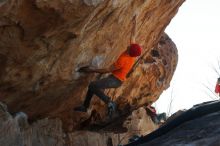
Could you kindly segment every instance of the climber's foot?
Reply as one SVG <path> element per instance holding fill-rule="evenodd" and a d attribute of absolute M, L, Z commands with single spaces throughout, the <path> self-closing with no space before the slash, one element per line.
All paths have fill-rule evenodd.
<path fill-rule="evenodd" d="M 87 112 L 87 108 L 86 107 L 82 105 L 83 106 L 79 106 L 75 108 L 74 107 L 74 111 L 83 112 Z"/>

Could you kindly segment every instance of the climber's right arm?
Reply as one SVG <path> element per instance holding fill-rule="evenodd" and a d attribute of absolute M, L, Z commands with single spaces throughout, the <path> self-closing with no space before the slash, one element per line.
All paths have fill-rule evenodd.
<path fill-rule="evenodd" d="M 105 73 L 109 73 L 115 70 L 118 70 L 120 68 L 117 68 L 113 65 L 109 66 L 111 67 L 101 69 L 97 69 L 87 66 L 88 67 L 83 67 L 79 69 L 79 72 L 94 73 L 102 73 L 100 74 Z"/>

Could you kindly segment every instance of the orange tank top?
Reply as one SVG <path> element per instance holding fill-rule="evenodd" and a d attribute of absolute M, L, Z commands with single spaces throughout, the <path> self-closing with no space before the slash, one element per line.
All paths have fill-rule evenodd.
<path fill-rule="evenodd" d="M 112 72 L 113 75 L 117 78 L 122 81 L 126 80 L 126 75 L 128 74 L 132 67 L 135 62 L 135 57 L 128 56 L 130 55 L 126 53 L 128 52 L 124 52 L 124 54 L 123 52 L 114 64 L 114 65 L 116 68 L 120 68 L 119 69 Z"/>

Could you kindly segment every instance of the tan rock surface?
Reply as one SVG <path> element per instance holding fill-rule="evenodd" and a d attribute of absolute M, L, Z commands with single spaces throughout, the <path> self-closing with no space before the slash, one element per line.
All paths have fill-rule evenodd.
<path fill-rule="evenodd" d="M 7 108 L 4 104 L 0 103 L 0 145 L 3 146 L 63 146 L 110 146 L 109 144 L 113 144 L 111 146 L 116 146 L 119 144 L 124 144 L 128 143 L 128 139 L 134 135 L 138 135 L 147 134 L 156 129 L 157 127 L 154 125 L 149 116 L 147 116 L 146 112 L 143 108 L 134 111 L 130 117 L 126 120 L 125 124 L 129 131 L 121 133 L 117 133 L 101 131 L 97 132 L 87 131 L 79 131 L 67 133 L 62 130 L 62 121 L 58 119 L 47 119 L 39 120 L 31 124 L 27 123 L 27 115 L 23 113 L 17 113 L 13 116 L 7 112 Z M 132 124 L 135 123 L 136 125 Z"/>
<path fill-rule="evenodd" d="M 82 103 L 89 82 L 101 76 L 97 75 L 90 75 L 77 72 L 78 68 L 86 65 L 90 65 L 101 68 L 109 65 L 114 62 L 117 58 L 126 48 L 129 43 L 130 32 L 132 25 L 131 21 L 134 15 L 137 15 L 137 31 L 136 40 L 143 46 L 144 50 L 143 55 L 131 76 L 120 89 L 107 91 L 110 96 L 119 104 L 119 107 L 122 112 L 134 109 L 146 103 L 150 100 L 154 101 L 158 98 L 162 91 L 168 87 L 176 66 L 177 60 L 177 51 L 175 46 L 165 34 L 160 41 L 160 38 L 165 28 L 176 13 L 184 0 L 119 0 L 70 0 L 60 1 L 56 0 L 52 1 L 48 0 L 5 0 L 0 2 L 0 30 L 1 34 L 0 41 L 0 92 L 1 100 L 7 104 L 10 112 L 24 111 L 32 120 L 48 117 L 50 118 L 59 117 L 65 122 L 66 129 L 73 130 L 79 126 L 79 123 L 88 119 L 88 115 L 73 112 L 72 108 Z M 93 124 L 105 120 L 105 105 L 98 100 L 93 100 L 93 106 L 91 106 L 91 112 L 96 109 L 96 117 L 93 117 Z"/>

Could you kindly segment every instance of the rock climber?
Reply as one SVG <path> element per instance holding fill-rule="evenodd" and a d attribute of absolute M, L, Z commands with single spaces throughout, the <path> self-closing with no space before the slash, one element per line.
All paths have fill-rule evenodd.
<path fill-rule="evenodd" d="M 135 39 L 136 20 L 136 16 L 134 16 L 133 20 L 132 18 L 133 25 L 131 33 L 130 42 L 130 44 L 125 52 L 122 53 L 116 61 L 116 62 L 111 65 L 110 67 L 103 69 L 95 69 L 91 67 L 84 67 L 79 69 L 79 72 L 96 73 L 111 73 L 108 77 L 95 81 L 91 82 L 88 87 L 88 89 L 83 105 L 82 105 L 73 109 L 76 111 L 85 112 L 87 112 L 87 108 L 89 107 L 91 99 L 94 94 L 107 104 L 108 108 L 108 114 L 111 115 L 116 109 L 116 102 L 112 101 L 110 97 L 105 94 L 104 95 L 103 89 L 116 88 L 120 87 L 125 80 L 126 80 L 126 76 L 132 68 L 135 62 L 136 57 L 140 56 L 142 51 L 142 49 L 139 44 L 133 43 Z"/>
<path fill-rule="evenodd" d="M 161 124 L 165 122 L 167 120 L 166 113 L 163 113 L 157 114 L 155 107 L 154 107 L 150 104 L 148 104 L 145 109 L 146 109 L 147 114 L 151 117 L 152 121 L 156 124 Z"/>
<path fill-rule="evenodd" d="M 219 94 L 220 97 L 220 78 L 218 78 L 217 81 L 215 89 L 215 93 Z"/>

